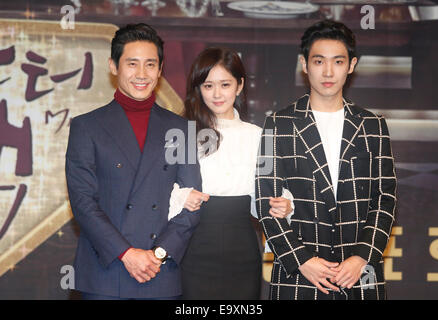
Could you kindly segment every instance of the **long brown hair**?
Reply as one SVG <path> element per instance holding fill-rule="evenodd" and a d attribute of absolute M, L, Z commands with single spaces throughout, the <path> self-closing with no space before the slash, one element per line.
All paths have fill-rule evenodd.
<path fill-rule="evenodd" d="M 246 73 L 242 61 L 236 52 L 226 48 L 212 47 L 203 50 L 198 56 L 193 63 L 187 80 L 186 93 L 186 97 L 184 103 L 185 107 L 185 111 L 184 115 L 187 119 L 196 121 L 196 132 L 208 128 L 214 130 L 218 138 L 216 149 L 219 148 L 220 140 L 220 135 L 215 126 L 216 120 L 216 116 L 207 106 L 203 100 L 200 87 L 205 81 L 211 69 L 218 65 L 224 67 L 237 81 L 239 86 L 242 82 L 242 78 L 245 85 L 246 82 Z M 236 98 L 234 106 L 238 111 L 241 119 L 245 120 L 247 115 L 246 92 L 245 87 Z M 207 141 L 198 141 L 201 145 Z"/>

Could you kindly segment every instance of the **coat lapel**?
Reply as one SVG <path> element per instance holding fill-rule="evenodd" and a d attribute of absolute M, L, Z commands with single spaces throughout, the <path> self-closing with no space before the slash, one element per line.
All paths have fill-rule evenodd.
<path fill-rule="evenodd" d="M 110 135 L 115 143 L 124 155 L 134 171 L 138 170 L 137 169 L 141 154 L 133 129 L 121 106 L 114 100 L 113 100 L 105 110 L 103 115 L 97 119 L 108 135 Z"/>
<path fill-rule="evenodd" d="M 323 146 L 316 124 L 316 122 L 310 107 L 310 100 L 308 95 L 305 95 L 295 103 L 295 114 L 298 118 L 294 121 L 295 125 L 296 134 L 301 140 L 305 149 L 305 154 L 308 160 L 308 163 L 315 177 L 319 189 L 330 213 L 331 212 L 336 209 L 336 203 L 328 165 L 324 151 Z"/>
<path fill-rule="evenodd" d="M 145 143 L 138 168 L 131 194 L 133 195 L 136 192 L 150 172 L 153 167 L 157 165 L 157 161 L 164 151 L 166 128 L 166 123 L 162 118 L 160 112 L 160 107 L 156 104 L 154 104 L 150 115 Z"/>
<path fill-rule="evenodd" d="M 345 115 L 344 122 L 342 138 L 340 154 L 338 188 L 338 195 L 342 194 L 342 189 L 343 181 L 348 175 L 349 165 L 351 157 L 356 153 L 356 149 L 355 140 L 359 133 L 361 129 L 364 119 L 361 117 L 360 112 L 361 109 L 357 107 L 352 103 L 349 102 L 344 99 L 344 111 L 345 109 L 344 117 Z M 338 199 L 342 198 L 338 196 Z"/>

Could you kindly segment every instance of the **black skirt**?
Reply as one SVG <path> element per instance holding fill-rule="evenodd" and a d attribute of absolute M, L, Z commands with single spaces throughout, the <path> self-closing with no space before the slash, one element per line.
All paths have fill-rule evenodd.
<path fill-rule="evenodd" d="M 182 273 L 183 299 L 190 300 L 216 299 L 227 300 L 246 299 L 255 300 L 260 298 L 261 274 L 261 253 L 259 248 L 257 236 L 251 221 L 250 206 L 251 200 L 249 196 L 230 196 L 224 197 L 210 196 L 208 202 L 204 203 L 200 212 L 201 219 L 191 239 L 182 263 Z"/>

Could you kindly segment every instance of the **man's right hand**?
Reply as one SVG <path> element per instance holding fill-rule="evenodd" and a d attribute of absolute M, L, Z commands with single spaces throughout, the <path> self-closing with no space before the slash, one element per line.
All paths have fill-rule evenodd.
<path fill-rule="evenodd" d="M 339 292 L 339 288 L 334 285 L 327 280 L 327 278 L 334 278 L 336 275 L 338 273 L 330 269 L 335 267 L 340 264 L 336 262 L 330 262 L 324 259 L 316 257 L 313 257 L 300 266 L 299 269 L 303 276 L 319 289 L 322 293 L 329 294 L 328 290 L 325 288 L 329 288 L 335 291 Z"/>
<path fill-rule="evenodd" d="M 136 279 L 140 283 L 144 283 L 150 280 L 155 277 L 158 272 L 160 272 L 161 260 L 157 259 L 154 254 L 152 250 L 146 250 L 134 248 L 130 248 L 124 255 L 121 260 L 124 264 L 125 267 L 131 276 Z"/>

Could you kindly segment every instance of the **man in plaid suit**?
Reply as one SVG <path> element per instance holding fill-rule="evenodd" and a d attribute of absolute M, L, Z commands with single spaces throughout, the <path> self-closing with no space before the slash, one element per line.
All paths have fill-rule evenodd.
<path fill-rule="evenodd" d="M 342 23 L 326 20 L 317 23 L 306 30 L 301 40 L 302 57 L 300 61 L 310 83 L 310 92 L 288 107 L 267 117 L 264 127 L 260 149 L 256 186 L 257 210 L 267 241 L 275 256 L 270 289 L 270 299 L 385 299 L 385 290 L 382 256 L 388 241 L 394 219 L 396 179 L 388 129 L 384 118 L 357 106 L 343 98 L 342 92 L 347 76 L 352 73 L 357 62 L 355 55 L 355 41 L 353 33 Z M 269 213 L 270 203 L 281 194 L 283 186 L 293 194 L 295 209 L 292 215 L 287 220 L 283 214 Z"/>

